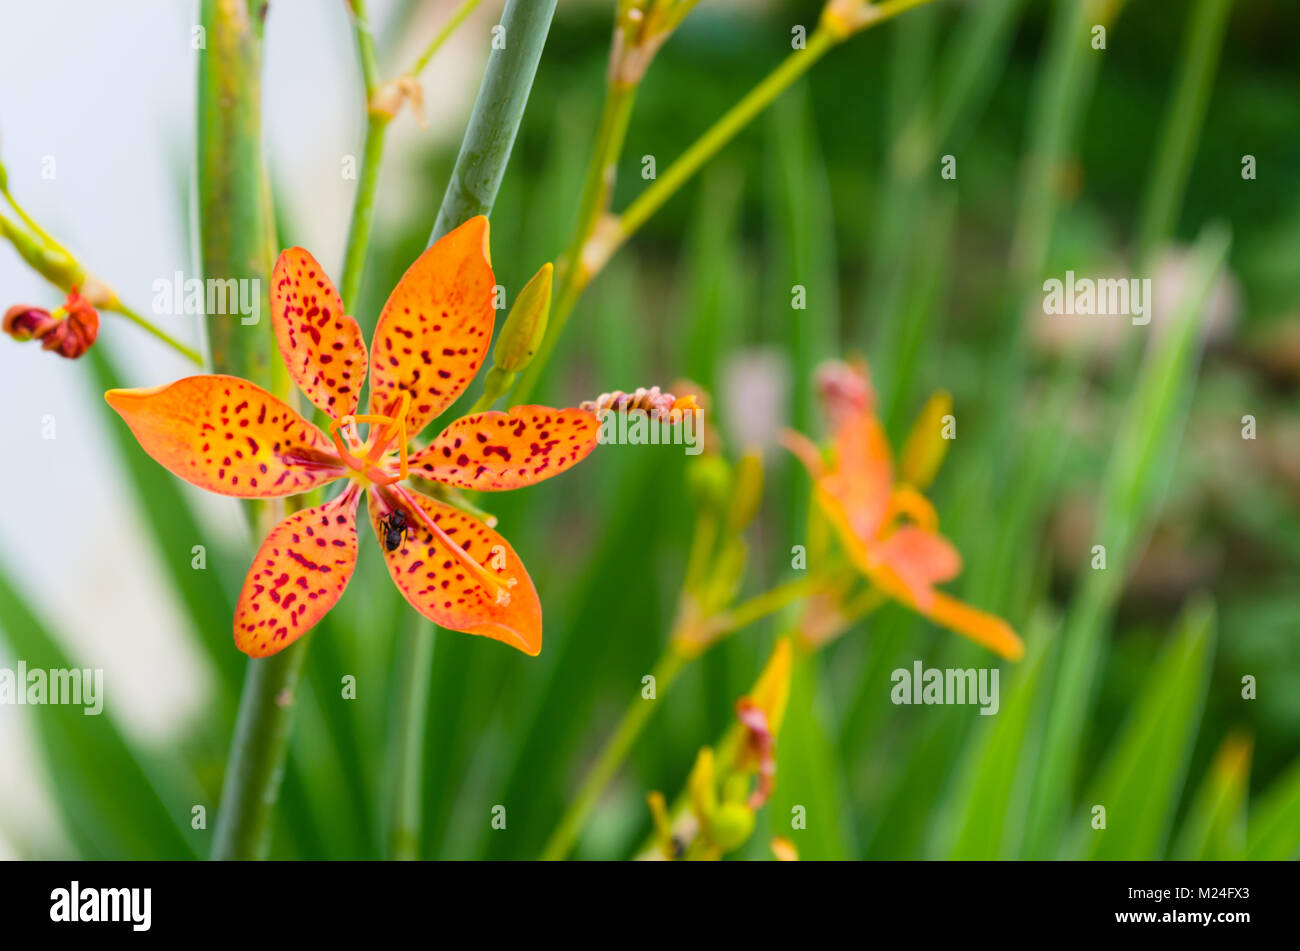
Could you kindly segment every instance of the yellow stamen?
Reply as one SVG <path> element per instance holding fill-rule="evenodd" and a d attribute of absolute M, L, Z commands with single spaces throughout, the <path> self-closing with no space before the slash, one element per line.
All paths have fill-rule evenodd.
<path fill-rule="evenodd" d="M 890 498 L 885 521 L 886 526 L 899 516 L 909 516 L 920 529 L 932 532 L 938 529 L 938 517 L 935 508 L 918 490 L 906 485 L 899 485 L 894 487 Z"/>
<path fill-rule="evenodd" d="M 514 577 L 502 578 L 487 569 L 471 556 L 444 531 L 432 518 L 427 511 L 399 489 L 405 503 L 404 508 L 415 515 L 422 525 L 449 548 L 454 555 L 491 591 L 495 592 L 497 605 L 505 605 L 511 601 L 508 589 L 518 584 Z"/>

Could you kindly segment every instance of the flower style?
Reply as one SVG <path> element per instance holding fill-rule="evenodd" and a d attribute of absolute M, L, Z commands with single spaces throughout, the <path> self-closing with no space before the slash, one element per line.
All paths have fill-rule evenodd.
<path fill-rule="evenodd" d="M 201 375 L 150 389 L 111 389 L 105 398 L 126 422 L 146 452 L 176 475 L 210 491 L 243 498 L 283 498 L 345 479 L 348 485 L 329 502 L 291 514 L 269 533 L 249 570 L 233 616 L 236 647 L 253 658 L 275 654 L 304 634 L 339 600 L 353 573 L 357 555 L 356 505 L 365 490 L 369 517 L 395 585 L 421 615 L 446 628 L 497 639 L 534 656 L 541 650 L 541 609 L 536 591 L 518 556 L 506 540 L 474 516 L 402 484 L 410 475 L 466 490 L 506 491 L 541 481 L 571 468 L 595 448 L 599 427 L 594 415 L 580 410 L 517 405 L 508 412 L 475 412 L 450 423 L 427 447 L 408 455 L 407 441 L 457 399 L 483 363 L 494 329 L 493 278 L 486 219 L 479 215 L 439 240 L 412 264 L 384 304 L 368 354 L 357 322 L 346 314 L 337 290 L 314 258 L 300 247 L 283 251 L 274 267 L 270 297 L 274 333 L 289 373 L 303 394 L 331 420 L 328 436 L 284 402 L 249 381 L 226 375 Z M 369 414 L 356 413 L 369 366 Z M 359 424 L 369 424 L 364 442 L 358 432 Z"/>
<path fill-rule="evenodd" d="M 828 460 L 809 439 L 797 433 L 786 433 L 786 446 L 800 458 L 814 480 L 818 507 L 825 514 L 852 563 L 879 591 L 942 626 L 959 633 L 1009 659 L 1019 660 L 1024 654 L 1023 643 L 1006 622 L 936 590 L 935 585 L 955 578 L 961 571 L 961 556 L 948 540 L 938 533 L 938 517 L 932 505 L 915 486 L 894 481 L 892 454 L 882 426 L 874 413 L 874 396 L 865 367 L 834 363 L 822 367 L 818 375 L 833 438 Z"/>

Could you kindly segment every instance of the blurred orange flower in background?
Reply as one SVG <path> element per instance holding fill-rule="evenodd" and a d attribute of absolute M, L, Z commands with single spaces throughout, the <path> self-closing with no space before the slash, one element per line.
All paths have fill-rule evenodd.
<path fill-rule="evenodd" d="M 814 482 L 817 505 L 835 529 L 835 534 L 854 567 L 882 593 L 937 623 L 1013 661 L 1022 658 L 1024 643 L 1003 619 L 979 610 L 936 589 L 935 585 L 956 578 L 963 564 L 958 550 L 938 532 L 938 516 L 933 506 L 914 485 L 895 481 L 893 455 L 883 428 L 874 411 L 874 395 L 865 366 L 831 362 L 818 370 L 818 382 L 826 407 L 832 440 L 826 457 L 809 438 L 788 430 L 784 444 L 804 463 Z"/>

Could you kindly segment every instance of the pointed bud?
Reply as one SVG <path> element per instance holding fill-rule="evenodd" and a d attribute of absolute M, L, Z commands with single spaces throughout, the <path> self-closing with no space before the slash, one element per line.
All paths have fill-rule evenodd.
<path fill-rule="evenodd" d="M 946 455 L 951 440 L 943 438 L 944 418 L 952 412 L 952 397 L 947 391 L 937 391 L 930 398 L 919 414 L 906 440 L 900 456 L 900 480 L 924 491 L 933 481 Z"/>
<path fill-rule="evenodd" d="M 728 514 L 728 528 L 735 533 L 742 531 L 753 519 L 757 512 L 761 501 L 763 486 L 763 471 L 761 455 L 754 452 L 746 454 L 737 466 L 735 479 L 731 494 L 731 502 Z"/>
<path fill-rule="evenodd" d="M 711 748 L 705 747 L 700 750 L 687 782 L 688 791 L 693 811 L 703 826 L 707 827 L 717 808 L 717 795 L 715 787 L 714 756 Z"/>
<path fill-rule="evenodd" d="M 84 269 L 63 250 L 40 242 L 3 216 L 0 216 L 0 235 L 10 242 L 25 261 L 54 285 L 66 291 L 84 284 L 86 276 Z"/>
<path fill-rule="evenodd" d="M 779 734 L 789 698 L 792 672 L 793 656 L 791 641 L 788 637 L 782 637 L 776 643 L 766 665 L 748 695 L 748 699 L 765 715 L 768 728 L 773 737 Z"/>
<path fill-rule="evenodd" d="M 502 329 L 493 352 L 493 358 L 496 366 L 507 372 L 518 373 L 528 366 L 540 345 L 546 330 L 551 303 L 553 266 L 548 261 L 533 277 L 519 293 Z"/>

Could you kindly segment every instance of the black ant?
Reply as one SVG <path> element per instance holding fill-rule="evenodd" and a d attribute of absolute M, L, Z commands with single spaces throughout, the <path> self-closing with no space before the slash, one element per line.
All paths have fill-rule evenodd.
<path fill-rule="evenodd" d="M 390 552 L 394 551 L 402 544 L 403 536 L 410 527 L 405 513 L 400 510 L 395 510 L 387 516 L 380 519 L 380 526 L 384 534 L 384 543 L 386 550 Z"/>

